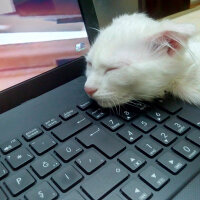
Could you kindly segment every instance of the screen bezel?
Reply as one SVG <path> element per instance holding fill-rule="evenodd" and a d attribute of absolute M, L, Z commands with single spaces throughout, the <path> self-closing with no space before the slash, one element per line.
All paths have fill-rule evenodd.
<path fill-rule="evenodd" d="M 4 90 L 0 92 L 0 113 L 5 112 L 21 104 L 26 101 L 41 95 L 57 87 L 74 79 L 83 74 L 84 70 L 85 62 L 84 57 L 81 57 L 71 62 L 57 67 L 49 71 L 44 73 L 25 81 Z M 94 30 L 99 28 L 99 26 L 94 6 L 92 0 L 78 0 L 79 5 L 87 31 L 89 41 L 92 43 L 95 39 L 97 32 Z"/>

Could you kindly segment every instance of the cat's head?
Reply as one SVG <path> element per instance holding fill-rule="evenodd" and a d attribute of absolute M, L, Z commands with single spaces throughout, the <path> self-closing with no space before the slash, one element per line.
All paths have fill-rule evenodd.
<path fill-rule="evenodd" d="M 124 15 L 113 20 L 112 24 L 101 30 L 99 34 L 86 57 L 87 63 L 85 90 L 87 93 L 103 107 L 112 107 L 116 105 L 123 104 L 131 100 L 150 100 L 153 98 L 162 96 L 165 90 L 167 90 L 171 83 L 182 71 L 187 64 L 182 61 L 185 47 L 187 43 L 188 38 L 194 33 L 195 27 L 189 24 L 178 24 L 168 21 L 156 21 L 143 14 L 135 14 L 131 15 Z"/>

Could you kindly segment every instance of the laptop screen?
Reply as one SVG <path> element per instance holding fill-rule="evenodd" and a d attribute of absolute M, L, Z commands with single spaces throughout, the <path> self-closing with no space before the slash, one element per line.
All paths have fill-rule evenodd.
<path fill-rule="evenodd" d="M 89 46 L 88 38 L 79 7 L 78 0 L 1 0 L 0 13 L 0 91 L 43 73 L 66 63 L 70 62 L 74 59 L 86 54 L 88 50 Z"/>

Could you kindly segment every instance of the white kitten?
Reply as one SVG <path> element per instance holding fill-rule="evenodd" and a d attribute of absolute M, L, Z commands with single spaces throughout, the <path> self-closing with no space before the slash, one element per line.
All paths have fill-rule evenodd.
<path fill-rule="evenodd" d="M 200 104 L 200 44 L 195 37 L 195 27 L 190 24 L 177 24 L 168 20 L 160 21 L 156 21 L 143 14 L 134 14 L 132 15 L 124 15 L 113 20 L 112 24 L 101 31 L 91 48 L 86 58 L 87 62 L 87 68 L 86 72 L 87 80 L 85 86 L 85 91 L 103 107 L 111 107 L 115 105 L 123 104 L 131 100 L 144 100 L 149 101 L 157 97 L 162 97 L 166 91 L 188 102 L 196 104 Z"/>

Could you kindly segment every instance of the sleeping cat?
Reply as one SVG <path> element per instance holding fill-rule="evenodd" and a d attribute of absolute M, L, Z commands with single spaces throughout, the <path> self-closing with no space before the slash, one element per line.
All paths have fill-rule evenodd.
<path fill-rule="evenodd" d="M 103 107 L 112 107 L 118 105 L 124 104 L 132 100 L 141 100 L 150 101 L 156 98 L 163 97 L 166 91 L 190 103 L 200 105 L 200 40 L 198 37 L 194 26 L 190 24 L 177 24 L 168 20 L 156 21 L 148 17 L 144 14 L 133 14 L 131 15 L 123 15 L 113 20 L 112 24 L 104 29 L 100 30 L 99 34 L 86 57 L 87 64 L 85 90 L 88 95 L 95 100 Z"/>

